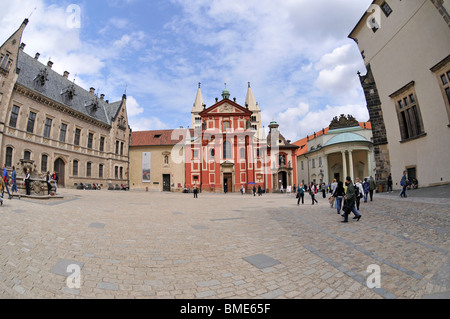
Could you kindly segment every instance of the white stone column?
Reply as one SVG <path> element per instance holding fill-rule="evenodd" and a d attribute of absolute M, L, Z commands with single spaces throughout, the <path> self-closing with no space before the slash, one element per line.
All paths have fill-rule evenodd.
<path fill-rule="evenodd" d="M 328 155 L 326 154 L 324 154 L 323 159 L 323 163 L 324 177 L 324 181 L 325 183 L 329 183 L 331 182 L 329 177 L 328 160 Z"/>
<path fill-rule="evenodd" d="M 347 177 L 347 164 L 345 151 L 341 151 L 342 155 L 343 167 L 343 175 L 344 175 L 341 180 L 344 182 L 346 177 Z"/>
<path fill-rule="evenodd" d="M 351 178 L 352 182 L 354 182 L 354 168 L 353 157 L 352 152 L 354 151 L 350 150 L 349 151 L 349 165 L 350 175 L 349 175 Z"/>

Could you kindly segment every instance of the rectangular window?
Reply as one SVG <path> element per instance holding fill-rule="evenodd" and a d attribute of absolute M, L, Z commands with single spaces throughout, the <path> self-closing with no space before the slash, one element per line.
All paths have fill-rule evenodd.
<path fill-rule="evenodd" d="M 66 141 L 67 125 L 67 124 L 62 123 L 61 126 L 60 135 L 60 139 L 59 137 L 60 142 L 64 142 Z"/>
<path fill-rule="evenodd" d="M 231 128 L 231 124 L 230 121 L 224 121 L 223 124 L 223 131 L 229 130 Z"/>
<path fill-rule="evenodd" d="M 387 3 L 388 2 L 384 2 L 381 6 L 381 8 L 383 12 L 386 16 L 387 17 L 392 13 L 392 9 L 391 8 Z"/>
<path fill-rule="evenodd" d="M 105 141 L 105 137 L 100 137 L 100 151 L 103 152 L 104 150 Z"/>
<path fill-rule="evenodd" d="M 6 167 L 11 167 L 12 165 L 13 159 L 12 161 L 13 155 L 13 149 L 11 147 L 7 147 L 6 150 L 6 156 L 5 163 Z"/>
<path fill-rule="evenodd" d="M 44 129 L 44 137 L 46 138 L 50 138 L 52 122 L 52 119 L 48 118 L 46 118 Z"/>
<path fill-rule="evenodd" d="M 448 117 L 448 122 L 450 123 L 450 59 L 450 55 L 449 55 L 441 61 L 430 69 L 436 76 L 443 98 Z M 450 127 L 449 123 L 448 126 Z"/>
<path fill-rule="evenodd" d="M 93 147 L 93 141 L 94 135 L 93 133 L 89 133 L 88 136 L 88 146 L 87 144 L 88 149 L 92 149 Z"/>
<path fill-rule="evenodd" d="M 304 170 L 304 163 L 305 162 L 301 161 L 301 170 Z"/>
<path fill-rule="evenodd" d="M 116 140 L 116 144 L 115 153 L 117 155 L 119 155 L 119 143 L 121 142 L 117 141 Z"/>
<path fill-rule="evenodd" d="M 75 133 L 74 139 L 74 143 L 77 147 L 78 146 L 80 145 L 81 129 L 76 128 Z"/>
<path fill-rule="evenodd" d="M 73 162 L 73 176 L 78 176 L 78 164 L 79 162 L 75 160 Z"/>
<path fill-rule="evenodd" d="M 15 128 L 16 128 L 18 118 L 20 109 L 18 106 L 14 105 L 12 110 L 11 115 L 9 126 Z"/>
<path fill-rule="evenodd" d="M 103 164 L 100 164 L 99 167 L 99 178 L 103 178 L 103 171 L 104 167 Z"/>
<path fill-rule="evenodd" d="M 87 177 L 91 177 L 92 165 L 92 163 L 88 162 L 87 164 L 86 171 L 86 175 Z"/>
<path fill-rule="evenodd" d="M 48 162 L 48 156 L 46 155 L 42 155 L 41 162 L 41 172 L 47 172 Z"/>
<path fill-rule="evenodd" d="M 1 64 L 1 68 L 7 70 L 7 65 L 9 58 L 9 54 L 6 54 Z"/>
<path fill-rule="evenodd" d="M 28 133 L 32 133 L 34 132 L 34 128 L 36 119 L 36 113 L 30 111 L 28 119 L 27 130 Z"/>
<path fill-rule="evenodd" d="M 124 154 L 124 144 L 122 141 L 120 144 L 120 155 L 123 156 Z"/>
<path fill-rule="evenodd" d="M 115 179 L 118 179 L 118 168 L 116 165 L 115 170 Z"/>
<path fill-rule="evenodd" d="M 396 101 L 396 108 L 398 116 L 401 138 L 403 141 L 420 136 L 420 135 L 424 134 L 424 128 L 421 116 L 418 100 L 414 90 L 414 82 L 411 82 L 403 88 L 398 91 L 390 96 L 392 98 Z"/>

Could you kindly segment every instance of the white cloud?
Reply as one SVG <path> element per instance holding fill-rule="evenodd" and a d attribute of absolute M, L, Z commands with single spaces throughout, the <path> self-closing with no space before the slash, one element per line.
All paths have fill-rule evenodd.
<path fill-rule="evenodd" d="M 168 128 L 166 124 L 164 123 L 158 118 L 154 116 L 150 116 L 148 117 L 134 117 L 129 119 L 130 125 L 133 131 L 140 131 L 155 130 L 166 129 Z"/>
<path fill-rule="evenodd" d="M 127 113 L 129 117 L 134 117 L 143 113 L 144 111 L 144 109 L 143 108 L 139 106 L 139 104 L 136 99 L 132 96 L 127 96 L 127 103 L 126 101 L 127 109 Z"/>

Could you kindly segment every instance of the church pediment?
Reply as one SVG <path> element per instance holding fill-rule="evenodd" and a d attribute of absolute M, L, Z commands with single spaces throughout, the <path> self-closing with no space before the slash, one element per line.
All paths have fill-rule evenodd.
<path fill-rule="evenodd" d="M 229 100 L 224 100 L 205 110 L 200 113 L 201 116 L 213 115 L 224 114 L 248 115 L 252 115 L 252 112 L 248 110 Z"/>

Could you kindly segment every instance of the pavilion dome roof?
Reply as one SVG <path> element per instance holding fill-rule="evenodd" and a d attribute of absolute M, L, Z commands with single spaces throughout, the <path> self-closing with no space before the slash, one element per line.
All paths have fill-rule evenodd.
<path fill-rule="evenodd" d="M 364 137 L 360 135 L 355 133 L 346 132 L 337 135 L 330 139 L 325 145 L 326 146 L 327 146 L 344 143 L 355 142 L 371 142 Z"/>

